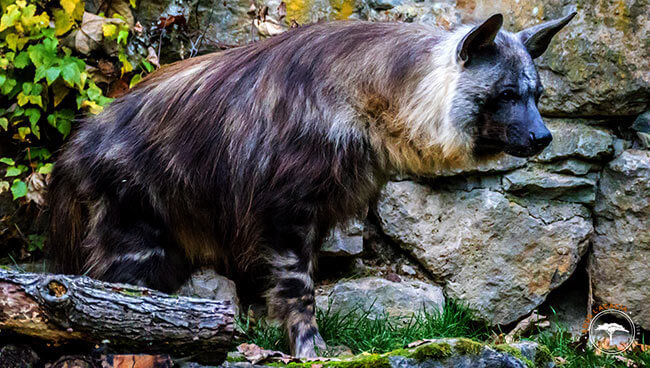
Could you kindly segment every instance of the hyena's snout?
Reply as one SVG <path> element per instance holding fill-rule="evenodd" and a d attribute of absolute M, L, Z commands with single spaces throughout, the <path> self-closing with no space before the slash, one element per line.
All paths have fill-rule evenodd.
<path fill-rule="evenodd" d="M 528 138 L 529 142 L 528 144 L 533 152 L 538 153 L 548 146 L 552 140 L 552 135 L 551 133 L 540 118 L 529 130 Z"/>

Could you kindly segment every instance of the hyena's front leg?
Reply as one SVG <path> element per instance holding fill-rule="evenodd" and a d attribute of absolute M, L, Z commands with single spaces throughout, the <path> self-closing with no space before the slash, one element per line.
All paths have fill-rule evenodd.
<path fill-rule="evenodd" d="M 267 293 L 267 300 L 270 316 L 281 320 L 288 333 L 292 355 L 299 357 L 316 357 L 318 352 L 325 350 L 325 343 L 318 331 L 315 315 L 315 307 L 314 286 L 312 276 L 312 263 L 311 256 L 300 256 L 293 251 L 277 252 L 272 256 L 271 263 L 275 286 Z"/>

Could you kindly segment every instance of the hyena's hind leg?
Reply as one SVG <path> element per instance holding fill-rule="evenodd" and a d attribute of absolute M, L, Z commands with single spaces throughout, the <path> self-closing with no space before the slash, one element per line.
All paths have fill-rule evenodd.
<path fill-rule="evenodd" d="M 315 303 L 314 286 L 312 276 L 312 261 L 311 256 L 301 256 L 291 251 L 277 252 L 272 255 L 271 264 L 275 285 L 267 294 L 267 302 L 270 316 L 281 320 L 288 334 L 292 355 L 299 357 L 315 357 L 320 350 L 321 354 L 326 348 L 325 343 L 319 332 L 315 316 Z"/>
<path fill-rule="evenodd" d="M 189 277 L 192 271 L 190 263 L 169 235 L 162 221 L 143 205 L 142 201 L 117 201 L 104 198 L 94 202 L 90 209 L 90 220 L 88 232 L 81 247 L 90 252 L 86 262 L 86 269 L 89 276 L 109 282 L 118 282 L 147 287 L 169 293 L 178 289 Z"/>

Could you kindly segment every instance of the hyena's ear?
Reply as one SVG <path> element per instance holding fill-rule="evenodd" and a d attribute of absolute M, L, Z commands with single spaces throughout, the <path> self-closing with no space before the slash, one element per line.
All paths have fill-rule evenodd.
<path fill-rule="evenodd" d="M 499 31 L 503 23 L 503 16 L 500 14 L 495 14 L 486 20 L 481 24 L 476 26 L 465 35 L 459 43 L 457 47 L 457 58 L 460 64 L 464 64 L 468 62 L 472 53 L 482 47 L 493 43 L 495 38 Z"/>
<path fill-rule="evenodd" d="M 517 34 L 520 40 L 525 46 L 533 59 L 539 57 L 545 52 L 549 45 L 551 40 L 563 27 L 567 25 L 572 18 L 577 14 L 573 12 L 565 17 L 547 22 L 525 29 Z"/>

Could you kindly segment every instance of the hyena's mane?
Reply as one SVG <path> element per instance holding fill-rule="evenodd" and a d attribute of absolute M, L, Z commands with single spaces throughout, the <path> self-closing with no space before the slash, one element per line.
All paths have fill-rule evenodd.
<path fill-rule="evenodd" d="M 471 155 L 471 140 L 462 128 L 453 125 L 448 116 L 458 76 L 454 50 L 459 36 L 422 25 L 383 23 L 343 22 L 300 27 L 262 42 L 173 64 L 150 75 L 131 91 L 111 104 L 104 112 L 84 123 L 68 144 L 54 171 L 50 197 L 52 218 L 50 245 L 60 271 L 71 273 L 87 272 L 96 278 L 117 270 L 124 261 L 141 262 L 165 254 L 176 259 L 163 273 L 185 274 L 198 265 L 215 266 L 234 278 L 246 278 L 252 268 L 271 253 L 280 255 L 287 249 L 268 249 L 281 242 L 270 230 L 293 226 L 301 218 L 318 223 L 308 238 L 317 244 L 331 226 L 361 211 L 378 192 L 392 170 L 422 171 L 463 162 Z M 127 236 L 143 234 L 140 241 L 126 241 L 119 231 L 108 229 L 106 223 L 135 230 Z M 156 229 L 156 249 L 147 246 L 152 227 Z M 161 287 L 173 289 L 177 283 L 162 276 Z M 301 203 L 315 203 L 319 205 L 301 207 Z M 288 249 L 295 253 L 304 249 Z"/>

